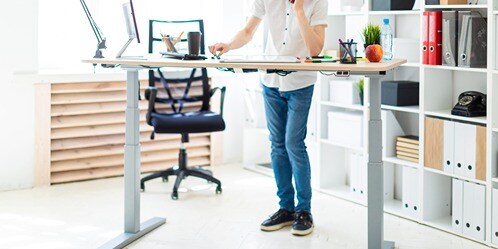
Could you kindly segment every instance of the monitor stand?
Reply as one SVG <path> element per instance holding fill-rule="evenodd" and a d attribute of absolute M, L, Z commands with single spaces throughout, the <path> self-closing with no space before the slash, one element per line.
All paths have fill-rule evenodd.
<path fill-rule="evenodd" d="M 135 38 L 129 38 L 128 40 L 118 53 L 116 57 L 118 59 L 132 59 L 145 60 L 147 59 L 143 56 L 123 56 L 123 54 L 128 47 Z"/>

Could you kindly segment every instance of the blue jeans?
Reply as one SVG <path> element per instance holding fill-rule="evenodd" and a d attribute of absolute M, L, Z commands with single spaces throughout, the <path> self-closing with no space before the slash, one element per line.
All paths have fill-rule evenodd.
<path fill-rule="evenodd" d="M 306 149 L 305 140 L 307 129 L 307 121 L 313 93 L 314 85 L 311 86 L 292 91 L 281 92 L 276 88 L 270 88 L 263 85 L 263 92 L 267 124 L 270 133 L 272 166 L 276 181 L 280 207 L 289 211 L 304 212 L 311 212 L 311 198 L 312 194 L 310 181 L 311 177 L 309 158 Z M 295 191 L 297 194 L 298 205 L 296 207 L 294 203 Z M 296 192 L 292 184 L 292 177 L 294 177 Z"/>

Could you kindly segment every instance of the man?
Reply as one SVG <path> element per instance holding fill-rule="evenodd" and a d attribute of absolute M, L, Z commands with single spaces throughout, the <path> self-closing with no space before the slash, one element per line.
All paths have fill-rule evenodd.
<path fill-rule="evenodd" d="M 267 123 L 270 133 L 272 165 L 277 185 L 280 209 L 261 224 L 261 230 L 266 231 L 275 231 L 287 226 L 292 225 L 291 233 L 295 235 L 309 235 L 314 229 L 310 201 L 311 203 L 310 164 L 304 141 L 306 136 L 307 122 L 316 76 L 316 72 L 294 72 L 286 76 L 281 76 L 274 74 L 264 74 L 262 81 Z M 221 55 L 233 49 L 239 48 L 247 44 L 252 38 L 262 19 L 266 20 L 269 30 L 269 37 L 265 53 L 269 55 L 292 55 L 303 59 L 308 56 L 318 56 L 322 50 L 324 45 L 325 29 L 327 25 L 327 0 L 254 0 L 251 12 L 252 16 L 248 21 L 244 29 L 238 32 L 229 43 L 218 43 L 208 47 L 211 53 Z M 297 193 L 298 203 L 296 207 L 294 201 L 295 189 Z M 293 175 L 296 189 L 292 185 Z"/>

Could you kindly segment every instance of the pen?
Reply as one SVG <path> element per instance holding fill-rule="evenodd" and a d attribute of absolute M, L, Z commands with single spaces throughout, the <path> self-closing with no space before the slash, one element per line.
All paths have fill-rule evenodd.
<path fill-rule="evenodd" d="M 327 59 L 323 60 L 317 59 L 319 60 L 313 59 L 310 60 L 308 59 L 303 62 L 308 63 L 330 63 L 337 62 L 337 60 L 333 60 Z"/>
<path fill-rule="evenodd" d="M 317 56 L 307 57 L 305 58 L 309 60 L 314 59 L 332 59 L 333 57 L 329 55 L 324 55 L 322 56 Z"/>
<path fill-rule="evenodd" d="M 174 45 L 176 45 L 181 39 L 181 38 L 184 33 L 184 31 L 182 31 L 176 39 L 173 44 Z"/>

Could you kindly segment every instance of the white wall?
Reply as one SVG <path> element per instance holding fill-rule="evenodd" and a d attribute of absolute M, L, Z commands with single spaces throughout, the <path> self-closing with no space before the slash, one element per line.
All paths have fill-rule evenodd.
<path fill-rule="evenodd" d="M 0 14 L 1 18 L 0 27 L 2 34 L 0 41 L 0 81 L 2 92 L 0 99 L 0 190 L 6 190 L 31 187 L 33 183 L 34 147 L 34 94 L 32 84 L 28 83 L 14 83 L 13 72 L 33 72 L 37 70 L 38 64 L 37 42 L 38 0 L 24 0 L 22 1 L 0 1 Z"/>

